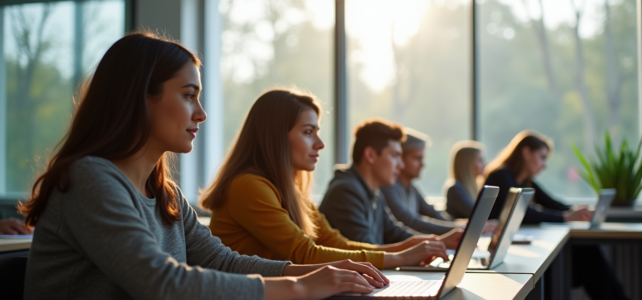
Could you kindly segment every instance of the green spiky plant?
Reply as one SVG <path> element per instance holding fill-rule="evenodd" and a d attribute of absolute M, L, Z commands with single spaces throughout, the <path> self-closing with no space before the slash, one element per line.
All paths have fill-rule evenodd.
<path fill-rule="evenodd" d="M 642 138 L 636 148 L 629 148 L 628 142 L 625 137 L 620 146 L 619 151 L 613 150 L 610 134 L 605 132 L 605 149 L 595 148 L 595 159 L 585 157 L 575 145 L 571 146 L 585 170 L 580 171 L 580 175 L 598 194 L 600 189 L 605 188 L 616 188 L 616 195 L 613 202 L 613 206 L 632 206 L 642 189 L 642 162 L 640 162 L 640 151 L 642 147 Z"/>

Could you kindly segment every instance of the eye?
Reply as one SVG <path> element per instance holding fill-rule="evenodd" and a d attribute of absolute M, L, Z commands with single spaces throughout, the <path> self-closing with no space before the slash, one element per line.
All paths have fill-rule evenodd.
<path fill-rule="evenodd" d="M 187 100 L 192 101 L 194 99 L 195 95 L 196 94 L 190 93 L 183 95 L 185 96 Z"/>
<path fill-rule="evenodd" d="M 310 129 L 306 129 L 308 130 L 305 130 L 304 134 L 309 135 L 313 134 L 312 133 L 312 130 Z"/>

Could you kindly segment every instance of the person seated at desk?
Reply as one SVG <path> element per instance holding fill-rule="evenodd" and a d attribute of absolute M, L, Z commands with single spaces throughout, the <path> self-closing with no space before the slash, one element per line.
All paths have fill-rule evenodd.
<path fill-rule="evenodd" d="M 239 253 L 273 259 L 286 259 L 298 263 L 320 263 L 344 259 L 362 262 L 368 262 L 381 269 L 407 265 L 416 265 L 435 256 L 446 257 L 446 250 L 442 242 L 413 240 L 391 245 L 377 245 L 352 241 L 343 236 L 329 225 L 324 215 L 319 212 L 311 201 L 311 177 L 324 144 L 318 134 L 321 109 L 313 96 L 292 90 L 278 89 L 268 91 L 259 97 L 252 106 L 237 137 L 216 178 L 200 198 L 202 206 L 212 211 L 210 230 L 233 250 Z"/>
<path fill-rule="evenodd" d="M 379 187 L 392 186 L 404 167 L 404 163 L 401 157 L 401 143 L 406 138 L 403 129 L 397 124 L 393 124 L 381 119 L 373 118 L 362 122 L 355 131 L 355 141 L 352 155 L 353 163 L 350 167 L 344 166 L 336 167 L 335 174 L 321 203 L 319 210 L 325 214 L 331 226 L 339 230 L 341 234 L 352 240 L 374 244 L 395 243 L 406 240 L 431 238 L 431 236 L 413 235 L 398 225 L 391 219 L 386 210 L 386 201 Z M 454 229 L 445 234 L 436 238 L 443 241 L 449 249 L 454 249 L 457 245 L 462 234 L 462 229 Z"/>
<path fill-rule="evenodd" d="M 32 230 L 24 225 L 22 221 L 15 218 L 10 218 L 8 219 L 0 220 L 0 234 L 13 235 L 27 235 L 32 233 Z"/>
<path fill-rule="evenodd" d="M 489 163 L 485 170 L 488 175 L 484 184 L 498 186 L 500 190 L 496 201 L 489 218 L 497 218 L 505 203 L 508 192 L 511 187 L 529 187 L 535 190 L 532 201 L 544 208 L 538 209 L 529 205 L 522 224 L 536 224 L 543 222 L 589 221 L 592 213 L 584 208 L 575 210 L 568 206 L 561 203 L 550 196 L 533 180 L 546 166 L 546 160 L 553 150 L 553 143 L 549 138 L 537 132 L 530 130 L 525 130 L 516 135 L 507 147 L 505 147 L 495 159 Z M 583 286 L 592 299 L 628 299 L 621 285 L 613 271 L 604 258 L 598 246 L 573 246 L 571 250 L 572 276 L 573 287 Z"/>
<path fill-rule="evenodd" d="M 199 100 L 201 86 L 198 59 L 181 45 L 155 36 L 151 33 L 134 33 L 124 37 L 111 46 L 100 62 L 92 79 L 83 91 L 69 130 L 45 171 L 34 183 L 32 198 L 19 209 L 26 214 L 26 225 L 36 226 L 26 269 L 24 299 L 320 299 L 343 292 L 369 293 L 388 281 L 379 271 L 369 266 L 345 261 L 323 265 L 304 266 L 241 255 L 228 248 L 204 226 L 199 223 L 196 215 L 171 177 L 171 160 L 175 153 L 190 152 L 200 124 L 207 118 Z"/>
<path fill-rule="evenodd" d="M 475 141 L 460 141 L 453 146 L 451 153 L 449 173 L 449 177 L 446 183 L 446 195 L 447 201 L 446 208 L 446 212 L 454 218 L 469 218 L 472 212 L 479 189 L 478 183 L 478 179 L 483 176 L 484 166 L 484 162 L 482 153 L 483 146 L 479 143 Z"/>
<path fill-rule="evenodd" d="M 425 153 L 426 147 L 430 147 L 430 140 L 428 136 L 411 128 L 403 128 L 406 135 L 405 141 L 401 143 L 402 153 L 402 159 L 404 166 L 393 186 L 384 186 L 380 187 L 381 193 L 383 194 L 391 213 L 394 218 L 410 229 L 425 234 L 443 234 L 455 228 L 459 228 L 465 226 L 465 219 L 458 224 L 446 218 L 431 205 L 428 204 L 412 181 L 420 176 L 421 171 L 424 165 L 423 161 Z M 483 232 L 491 232 L 496 225 L 496 221 L 489 221 Z M 427 220 L 423 219 L 426 216 Z"/>

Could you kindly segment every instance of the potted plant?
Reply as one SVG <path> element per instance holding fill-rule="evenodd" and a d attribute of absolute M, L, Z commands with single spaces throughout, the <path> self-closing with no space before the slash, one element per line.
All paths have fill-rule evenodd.
<path fill-rule="evenodd" d="M 627 140 L 624 138 L 619 148 L 619 152 L 613 149 L 610 136 L 606 131 L 604 149 L 595 148 L 595 159 L 585 157 L 575 145 L 572 145 L 573 150 L 584 168 L 579 174 L 599 195 L 599 190 L 605 188 L 616 188 L 616 195 L 611 206 L 632 206 L 642 189 L 642 162 L 640 162 L 640 152 L 642 145 L 642 138 L 636 148 L 630 148 Z"/>

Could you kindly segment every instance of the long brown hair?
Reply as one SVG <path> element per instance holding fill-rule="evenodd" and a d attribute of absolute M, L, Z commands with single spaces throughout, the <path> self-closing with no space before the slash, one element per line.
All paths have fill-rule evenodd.
<path fill-rule="evenodd" d="M 70 128 L 54 152 L 44 173 L 38 177 L 33 186 L 31 198 L 27 203 L 18 205 L 20 212 L 27 215 L 25 222 L 31 226 L 35 226 L 46 207 L 50 196 L 55 188 L 64 193 L 70 188 L 69 167 L 73 162 L 82 157 L 91 155 L 111 160 L 117 160 L 130 157 L 144 147 L 150 132 L 150 115 L 146 100 L 149 96 L 161 95 L 164 82 L 174 77 L 177 72 L 188 63 L 192 63 L 199 67 L 200 60 L 179 44 L 149 32 L 131 33 L 120 39 L 110 47 L 98 65 L 93 77 L 81 90 L 80 95 L 81 100 L 77 106 Z M 159 160 L 146 183 L 146 188 L 155 196 L 164 221 L 170 223 L 178 219 L 179 209 L 176 197 L 176 186 L 171 176 L 170 154 L 164 154 Z"/>
<path fill-rule="evenodd" d="M 522 156 L 522 148 L 527 147 L 530 151 L 534 151 L 545 148 L 549 151 L 549 153 L 553 151 L 553 142 L 547 137 L 534 130 L 524 130 L 516 135 L 509 144 L 509 145 L 504 148 L 495 159 L 488 164 L 484 170 L 485 176 L 500 168 L 507 168 L 514 176 L 518 176 L 524 167 L 524 160 Z"/>
<path fill-rule="evenodd" d="M 450 159 L 449 178 L 445 186 L 451 186 L 457 181 L 461 182 L 465 188 L 471 199 L 476 199 L 479 187 L 478 177 L 474 172 L 474 166 L 477 156 L 482 154 L 484 147 L 481 143 L 474 141 L 460 141 L 455 144 L 451 150 Z"/>
<path fill-rule="evenodd" d="M 219 208 L 227 201 L 235 201 L 227 198 L 227 189 L 234 178 L 240 174 L 251 173 L 267 178 L 277 189 L 281 196 L 283 208 L 287 210 L 291 219 L 311 238 L 316 238 L 317 225 L 313 220 L 310 196 L 311 181 L 312 173 L 305 171 L 295 171 L 292 162 L 288 134 L 298 121 L 302 112 L 309 109 L 314 110 L 320 118 L 320 108 L 315 98 L 311 95 L 288 89 L 274 89 L 266 92 L 259 97 L 252 106 L 236 139 L 222 165 L 217 176 L 213 182 L 203 193 L 201 197 L 201 206 L 213 210 Z"/>

